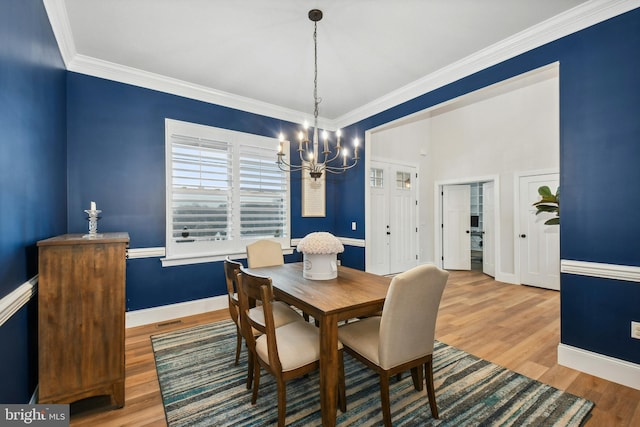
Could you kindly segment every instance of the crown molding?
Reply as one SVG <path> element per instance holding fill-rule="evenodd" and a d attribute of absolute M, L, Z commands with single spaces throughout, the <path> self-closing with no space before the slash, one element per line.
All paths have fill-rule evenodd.
<path fill-rule="evenodd" d="M 426 76 L 335 119 L 335 128 L 345 127 L 403 103 L 423 94 L 427 93 L 516 56 L 611 18 L 634 9 L 640 7 L 640 0 L 592 0 L 575 7 L 479 51 Z"/>
<path fill-rule="evenodd" d="M 591 0 L 473 54 L 341 116 L 335 120 L 319 117 L 319 124 L 329 130 L 345 127 L 407 101 L 552 41 L 639 7 L 640 0 Z M 309 114 L 249 98 L 236 95 L 211 88 L 82 55 L 77 53 L 64 1 L 58 0 L 43 0 L 56 39 L 67 70 L 198 100 L 265 116 L 297 123 Z"/>
<path fill-rule="evenodd" d="M 249 98 L 195 84 L 189 82 L 102 60 L 80 54 L 76 54 L 68 64 L 67 69 L 71 71 L 154 90 L 248 112 L 294 122 L 300 122 L 301 117 L 306 117 L 308 114 Z"/>
<path fill-rule="evenodd" d="M 47 14 L 64 63 L 67 69 L 70 62 L 75 57 L 77 53 L 69 20 L 65 2 L 58 0 L 42 0 Z"/>

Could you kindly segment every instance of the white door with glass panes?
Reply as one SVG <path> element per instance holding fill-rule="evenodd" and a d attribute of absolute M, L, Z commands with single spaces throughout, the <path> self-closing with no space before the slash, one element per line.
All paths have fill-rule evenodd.
<path fill-rule="evenodd" d="M 369 173 L 370 201 L 370 238 L 367 244 L 367 271 L 378 274 L 391 274 L 405 271 L 417 265 L 418 260 L 416 178 L 416 168 L 414 167 L 376 161 L 372 161 Z"/>

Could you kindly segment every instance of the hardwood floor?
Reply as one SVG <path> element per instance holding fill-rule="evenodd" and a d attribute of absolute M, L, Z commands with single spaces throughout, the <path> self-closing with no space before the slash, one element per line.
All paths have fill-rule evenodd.
<path fill-rule="evenodd" d="M 596 405 L 586 427 L 640 426 L 640 391 L 607 381 L 556 364 L 559 336 L 559 292 L 536 288 L 499 283 L 480 272 L 452 272 L 441 303 L 437 324 L 436 339 L 555 387 L 594 401 Z M 223 310 L 160 323 L 128 329 L 126 336 L 126 380 L 125 391 L 126 403 L 124 408 L 109 410 L 101 401 L 83 402 L 72 406 L 71 426 L 166 426 L 150 339 L 151 335 L 228 318 L 228 312 Z"/>

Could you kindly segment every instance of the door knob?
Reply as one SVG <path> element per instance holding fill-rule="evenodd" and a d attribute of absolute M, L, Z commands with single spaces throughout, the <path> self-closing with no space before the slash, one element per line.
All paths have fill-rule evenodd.
<path fill-rule="evenodd" d="M 520 237 L 522 238 L 526 238 L 526 234 L 521 234 Z"/>
<path fill-rule="evenodd" d="M 468 234 L 471 232 L 468 230 L 466 230 L 466 233 Z"/>

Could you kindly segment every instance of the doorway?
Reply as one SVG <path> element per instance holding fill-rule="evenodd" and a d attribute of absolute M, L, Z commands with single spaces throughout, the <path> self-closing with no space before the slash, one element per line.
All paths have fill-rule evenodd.
<path fill-rule="evenodd" d="M 497 230 L 495 217 L 496 193 L 494 189 L 496 179 L 488 178 L 476 181 L 459 183 L 443 184 L 438 186 L 440 196 L 438 206 L 440 210 L 438 227 L 441 231 L 439 250 L 442 268 L 450 270 L 474 270 L 481 271 L 495 278 L 496 240 Z"/>
<path fill-rule="evenodd" d="M 559 225 L 544 225 L 545 221 L 553 216 L 549 213 L 536 214 L 536 208 L 531 204 L 539 199 L 538 188 L 546 184 L 554 194 L 559 185 L 559 173 L 541 173 L 530 175 L 522 175 L 518 176 L 519 189 L 517 218 L 518 218 L 518 237 L 520 283 L 548 289 L 560 290 L 560 258 Z"/>
<path fill-rule="evenodd" d="M 366 257 L 367 271 L 377 274 L 391 274 L 405 271 L 417 265 L 418 261 L 417 194 L 417 167 L 371 160 L 369 171 L 370 217 L 370 237 L 371 244 L 367 246 Z"/>

